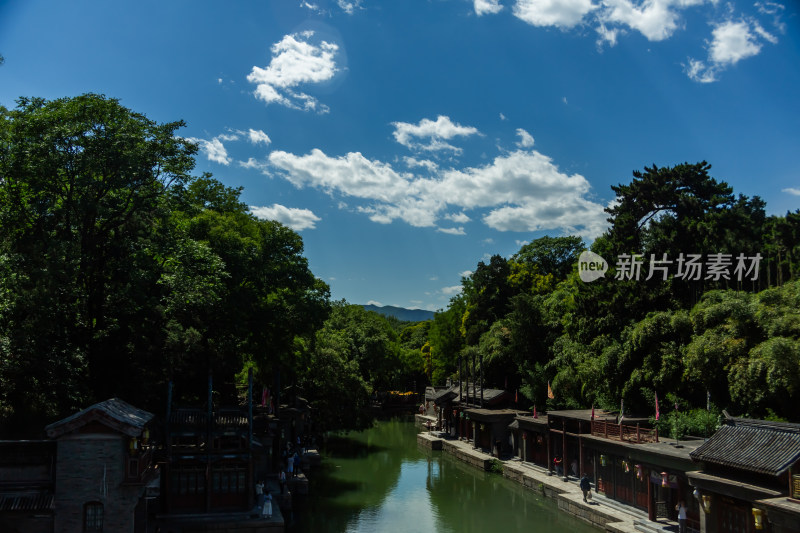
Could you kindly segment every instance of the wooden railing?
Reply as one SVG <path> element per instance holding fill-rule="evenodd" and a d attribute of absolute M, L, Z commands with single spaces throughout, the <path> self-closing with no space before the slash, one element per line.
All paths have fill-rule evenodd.
<path fill-rule="evenodd" d="M 645 443 L 658 442 L 658 429 L 640 428 L 640 425 L 633 426 L 621 424 L 605 421 L 591 421 L 591 428 L 592 435 L 599 436 L 615 440 L 625 441 L 633 443 Z"/>

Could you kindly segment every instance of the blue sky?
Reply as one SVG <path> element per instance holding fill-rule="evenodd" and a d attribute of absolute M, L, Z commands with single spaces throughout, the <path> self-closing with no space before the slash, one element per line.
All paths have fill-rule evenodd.
<path fill-rule="evenodd" d="M 62 97 L 94 92 L 121 99 L 122 104 L 157 121 L 186 120 L 182 135 L 200 143 L 196 172 L 208 171 L 229 186 L 244 186 L 243 199 L 257 216 L 279 220 L 301 233 L 312 271 L 330 284 L 334 299 L 435 310 L 444 308 L 460 287 L 460 279 L 493 254 L 512 255 L 523 244 L 544 235 L 579 234 L 589 241 L 606 229 L 604 208 L 614 197 L 610 185 L 630 182 L 632 170 L 705 160 L 712 164 L 712 175 L 731 184 L 737 193 L 762 196 L 771 215 L 800 208 L 800 15 L 797 2 L 673 0 L 329 0 L 237 2 L 50 2 L 13 0 L 0 3 L 0 104 L 11 108 L 18 96 Z"/>

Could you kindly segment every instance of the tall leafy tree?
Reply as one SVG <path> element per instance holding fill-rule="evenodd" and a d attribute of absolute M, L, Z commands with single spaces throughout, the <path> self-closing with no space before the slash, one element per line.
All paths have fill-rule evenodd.
<path fill-rule="evenodd" d="M 7 336 L 6 364 L 24 370 L 26 384 L 15 389 L 8 401 L 20 415 L 26 411 L 52 416 L 59 409 L 73 410 L 87 398 L 108 395 L 114 387 L 123 389 L 138 368 L 132 354 L 152 323 L 145 309 L 157 303 L 158 291 L 151 291 L 159 276 L 153 270 L 157 265 L 149 251 L 155 230 L 165 220 L 164 190 L 188 180 L 196 148 L 174 135 L 182 122 L 158 124 L 121 106 L 118 101 L 91 94 L 75 98 L 50 101 L 21 98 L 15 110 L 0 109 L 0 253 L 7 274 L 3 281 L 5 301 L 0 328 Z"/>

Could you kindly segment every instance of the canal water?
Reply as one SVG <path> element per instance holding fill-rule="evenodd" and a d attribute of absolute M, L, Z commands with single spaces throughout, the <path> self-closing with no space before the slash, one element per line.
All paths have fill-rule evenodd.
<path fill-rule="evenodd" d="M 537 531 L 551 533 L 594 533 L 598 531 L 577 519 L 558 510 L 555 501 L 495 474 L 484 472 L 467 465 L 440 451 L 435 452 L 417 447 L 413 418 L 395 419 L 380 421 L 372 429 L 329 438 L 322 452 L 322 467 L 313 470 L 309 495 L 301 498 L 287 529 L 290 533 L 393 533 L 405 532 L 424 533 L 496 533 Z"/>

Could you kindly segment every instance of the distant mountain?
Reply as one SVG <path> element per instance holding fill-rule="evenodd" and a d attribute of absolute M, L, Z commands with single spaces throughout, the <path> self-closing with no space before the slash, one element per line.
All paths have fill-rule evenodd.
<path fill-rule="evenodd" d="M 386 316 L 392 316 L 402 321 L 415 322 L 430 320 L 432 320 L 434 316 L 434 312 L 420 309 L 409 309 L 391 306 L 383 306 L 381 307 L 370 304 L 368 305 L 363 305 L 364 309 L 377 312 Z"/>

